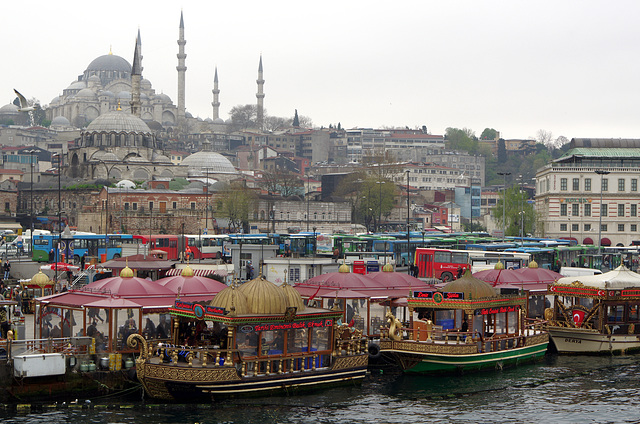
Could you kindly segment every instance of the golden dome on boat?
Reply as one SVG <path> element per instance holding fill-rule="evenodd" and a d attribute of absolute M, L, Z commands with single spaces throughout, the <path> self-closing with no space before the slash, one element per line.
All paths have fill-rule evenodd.
<path fill-rule="evenodd" d="M 287 307 L 296 307 L 298 312 L 305 310 L 305 306 L 301 296 L 299 292 L 286 282 L 281 286 L 281 288 L 285 294 L 286 298 L 286 303 Z"/>
<path fill-rule="evenodd" d="M 443 287 L 442 292 L 451 292 L 464 293 L 464 299 L 466 300 L 493 297 L 497 296 L 496 290 L 489 284 L 479 279 L 472 276 L 470 271 L 468 269 L 461 278 L 452 281 L 448 283 Z"/>
<path fill-rule="evenodd" d="M 338 272 L 343 273 L 349 273 L 350 271 L 350 270 L 349 266 L 344 263 L 339 267 Z"/>
<path fill-rule="evenodd" d="M 284 314 L 287 307 L 287 297 L 284 291 L 273 283 L 265 279 L 261 275 L 256 278 L 244 284 L 238 288 L 239 292 L 243 293 L 246 297 L 250 313 L 259 314 Z"/>
<path fill-rule="evenodd" d="M 180 275 L 185 278 L 192 277 L 194 276 L 194 272 L 190 267 L 188 264 L 182 271 Z"/>
<path fill-rule="evenodd" d="M 499 261 L 498 261 L 494 267 L 495 270 L 504 270 L 505 268 L 503 262 Z"/>
<path fill-rule="evenodd" d="M 224 308 L 231 315 L 243 315 L 251 313 L 246 296 L 238 289 L 234 286 L 230 286 L 221 291 L 209 302 L 209 306 Z"/>
<path fill-rule="evenodd" d="M 123 268 L 119 275 L 119 277 L 124 278 L 132 278 L 134 277 L 134 273 L 132 269 L 127 266 L 124 268 Z"/>
<path fill-rule="evenodd" d="M 528 267 L 529 268 L 538 268 L 538 264 L 537 263 L 535 260 L 533 260 L 529 262 Z"/>
<path fill-rule="evenodd" d="M 33 284 L 43 287 L 49 284 L 50 284 L 50 280 L 48 276 L 41 271 L 40 271 L 32 277 L 30 283 Z"/>
<path fill-rule="evenodd" d="M 394 270 L 393 265 L 391 263 L 387 263 L 383 266 L 382 271 L 385 272 L 393 272 Z"/>

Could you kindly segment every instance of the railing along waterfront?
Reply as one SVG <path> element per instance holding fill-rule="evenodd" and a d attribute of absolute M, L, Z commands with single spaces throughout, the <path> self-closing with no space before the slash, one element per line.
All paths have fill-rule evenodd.
<path fill-rule="evenodd" d="M 93 341 L 94 339 L 90 337 L 66 337 L 62 338 L 48 338 L 38 339 L 16 340 L 4 340 L 0 342 L 0 347 L 6 350 L 8 360 L 17 355 L 28 354 L 61 353 L 67 355 L 74 355 L 91 353 L 91 346 L 95 346 Z"/>

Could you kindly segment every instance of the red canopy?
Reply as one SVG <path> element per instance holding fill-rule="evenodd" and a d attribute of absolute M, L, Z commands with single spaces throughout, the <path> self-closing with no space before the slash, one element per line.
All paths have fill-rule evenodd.
<path fill-rule="evenodd" d="M 545 268 L 531 268 L 528 267 L 520 269 L 514 271 L 519 273 L 523 279 L 524 282 L 545 283 L 553 283 L 564 276 L 556 272 Z"/>
<path fill-rule="evenodd" d="M 156 282 L 146 280 L 141 278 L 133 277 L 122 277 L 118 276 L 99 280 L 91 283 L 83 287 L 82 291 L 94 292 L 102 292 L 123 297 L 148 296 L 175 296 L 174 292 L 168 288 L 162 286 Z"/>
<path fill-rule="evenodd" d="M 305 285 L 321 286 L 327 288 L 344 288 L 356 290 L 366 288 L 386 288 L 385 284 L 377 281 L 367 276 L 349 272 L 331 272 L 314 277 L 309 279 L 304 282 Z"/>
<path fill-rule="evenodd" d="M 489 269 L 485 270 L 479 271 L 473 274 L 473 278 L 474 277 L 491 284 L 495 286 L 499 284 L 512 284 L 516 285 L 525 281 L 522 275 L 515 270 L 506 269 Z"/>
<path fill-rule="evenodd" d="M 383 271 L 379 272 L 370 273 L 366 276 L 374 280 L 382 283 L 389 288 L 429 288 L 433 289 L 432 285 L 406 273 L 398 272 L 387 272 Z"/>
<path fill-rule="evenodd" d="M 198 276 L 187 277 L 179 276 L 174 276 L 170 277 L 166 277 L 156 281 L 156 283 L 169 289 L 175 294 L 185 295 L 200 294 L 210 294 L 212 297 L 225 288 L 227 288 L 227 285 L 218 281 L 209 278 Z"/>
<path fill-rule="evenodd" d="M 303 297 L 336 298 L 368 298 L 371 297 L 365 294 L 348 289 L 330 288 L 324 288 L 316 286 L 296 285 L 294 287 Z"/>
<path fill-rule="evenodd" d="M 44 270 L 48 269 L 60 272 L 64 272 L 69 271 L 69 270 L 74 271 L 79 269 L 79 267 L 68 263 L 60 262 L 56 262 L 58 263 L 54 263 L 43 265 L 39 268 Z"/>

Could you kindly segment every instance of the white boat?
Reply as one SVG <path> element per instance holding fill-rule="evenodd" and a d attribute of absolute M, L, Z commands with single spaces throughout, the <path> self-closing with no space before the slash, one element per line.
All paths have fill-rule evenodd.
<path fill-rule="evenodd" d="M 559 353 L 627 353 L 640 349 L 640 275 L 621 266 L 605 274 L 561 278 L 549 287 L 548 294 L 554 297 L 553 305 L 545 311 L 545 317 L 548 321 L 548 330 L 554 345 Z"/>

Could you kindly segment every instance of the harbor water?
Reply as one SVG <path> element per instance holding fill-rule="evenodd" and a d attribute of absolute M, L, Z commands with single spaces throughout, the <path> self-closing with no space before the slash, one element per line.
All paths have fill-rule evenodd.
<path fill-rule="evenodd" d="M 97 423 L 319 423 L 526 423 L 640 423 L 640 355 L 591 357 L 585 356 L 548 356 L 540 363 L 502 370 L 457 376 L 437 377 L 413 376 L 390 372 L 372 372 L 361 386 L 329 389 L 302 396 L 258 398 L 226 401 L 212 405 L 160 404 L 141 399 L 94 399 L 89 407 L 17 412 L 5 412 L 0 423 L 65 423 L 72 422 Z"/>

